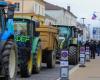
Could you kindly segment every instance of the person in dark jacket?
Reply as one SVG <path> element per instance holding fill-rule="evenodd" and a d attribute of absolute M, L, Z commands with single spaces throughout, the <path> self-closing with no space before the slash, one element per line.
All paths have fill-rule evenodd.
<path fill-rule="evenodd" d="M 85 45 L 85 49 L 87 47 L 90 47 L 90 45 L 89 41 L 86 41 Z"/>
<path fill-rule="evenodd" d="M 99 57 L 100 55 L 100 40 L 97 45 L 97 53 Z"/>
<path fill-rule="evenodd" d="M 91 53 L 91 58 L 94 59 L 95 59 L 96 48 L 96 44 L 95 41 L 91 41 L 90 47 Z"/>

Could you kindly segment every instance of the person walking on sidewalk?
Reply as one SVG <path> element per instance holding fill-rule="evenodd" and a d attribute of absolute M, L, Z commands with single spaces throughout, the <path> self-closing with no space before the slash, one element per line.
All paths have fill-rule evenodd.
<path fill-rule="evenodd" d="M 96 48 L 96 44 L 95 41 L 91 41 L 90 47 L 91 53 L 91 58 L 94 59 L 95 59 Z"/>
<path fill-rule="evenodd" d="M 100 40 L 97 45 L 97 53 L 99 57 L 100 55 Z"/>

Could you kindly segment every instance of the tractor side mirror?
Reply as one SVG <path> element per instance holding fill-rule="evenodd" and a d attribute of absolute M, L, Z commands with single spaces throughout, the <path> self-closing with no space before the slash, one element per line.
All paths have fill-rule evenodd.
<path fill-rule="evenodd" d="M 8 5 L 8 9 L 7 13 L 8 19 L 13 19 L 14 15 L 15 4 L 14 6 L 14 4 L 10 4 Z"/>

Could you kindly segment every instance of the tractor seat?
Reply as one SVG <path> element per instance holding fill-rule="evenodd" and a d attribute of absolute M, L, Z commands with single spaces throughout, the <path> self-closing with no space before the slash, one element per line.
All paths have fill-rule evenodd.
<path fill-rule="evenodd" d="M 0 1 L 0 7 L 6 7 L 7 6 L 7 2 L 4 1 Z"/>

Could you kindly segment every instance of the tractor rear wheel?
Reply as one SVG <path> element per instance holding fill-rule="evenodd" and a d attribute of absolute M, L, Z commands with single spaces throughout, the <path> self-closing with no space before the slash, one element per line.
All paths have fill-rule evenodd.
<path fill-rule="evenodd" d="M 48 53 L 47 58 L 47 68 L 54 68 L 56 63 L 56 55 L 55 51 L 51 51 L 53 52 L 49 51 L 52 53 Z"/>
<path fill-rule="evenodd" d="M 8 41 L 4 48 L 2 55 L 2 67 L 3 65 L 2 71 L 5 76 L 6 80 L 15 80 L 16 79 L 17 71 L 17 67 L 18 69 L 17 64 L 17 58 L 18 60 L 17 54 L 18 56 L 17 52 L 17 48 L 15 44 L 13 43 L 15 42 L 9 41 Z"/>
<path fill-rule="evenodd" d="M 40 42 L 37 46 L 36 52 L 35 55 L 35 64 L 33 66 L 33 73 L 39 73 L 41 69 L 42 57 L 42 51 L 40 46 Z"/>

